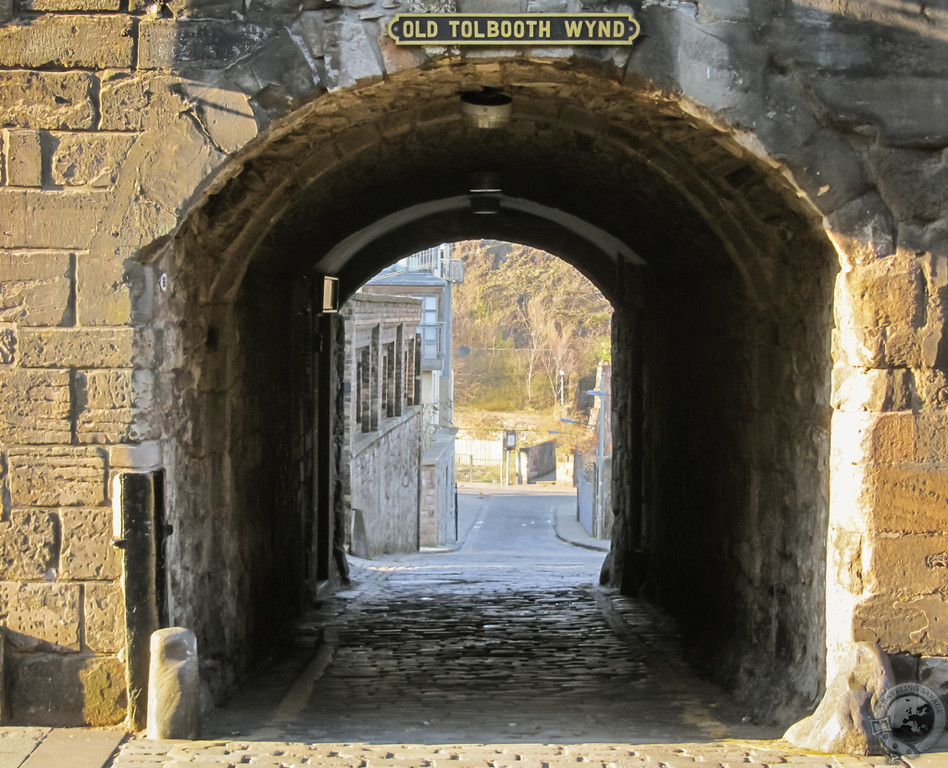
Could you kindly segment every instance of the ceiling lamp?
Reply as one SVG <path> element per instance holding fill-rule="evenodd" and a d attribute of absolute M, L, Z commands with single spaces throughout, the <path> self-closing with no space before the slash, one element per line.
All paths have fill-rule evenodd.
<path fill-rule="evenodd" d="M 491 129 L 505 127 L 510 121 L 512 113 L 512 98 L 508 95 L 494 89 L 485 87 L 480 92 L 472 91 L 461 93 L 461 110 L 462 116 L 467 123 L 473 127 Z"/>

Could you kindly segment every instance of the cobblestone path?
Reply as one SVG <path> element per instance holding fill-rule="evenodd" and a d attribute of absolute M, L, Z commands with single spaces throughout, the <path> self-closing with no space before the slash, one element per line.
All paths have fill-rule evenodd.
<path fill-rule="evenodd" d="M 611 768 L 757 765 L 814 766 L 884 765 L 884 758 L 862 759 L 802 754 L 778 743 L 745 739 L 772 735 L 746 724 L 717 689 L 695 679 L 683 665 L 667 627 L 647 607 L 595 586 L 602 554 L 565 545 L 552 534 L 552 519 L 557 497 L 548 494 L 517 501 L 500 493 L 466 501 L 472 530 L 459 552 L 397 557 L 354 565 L 354 587 L 337 593 L 301 626 L 301 637 L 321 637 L 319 651 L 294 681 L 278 672 L 208 720 L 206 731 L 211 740 L 193 743 L 133 741 L 125 745 L 113 768 L 233 766 L 356 768 L 436 767 L 475 768 L 562 768 L 580 763 Z"/>

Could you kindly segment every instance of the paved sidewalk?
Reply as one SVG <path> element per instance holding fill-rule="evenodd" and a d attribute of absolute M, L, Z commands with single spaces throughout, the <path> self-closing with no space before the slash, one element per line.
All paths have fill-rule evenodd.
<path fill-rule="evenodd" d="M 11 727 L 0 728 L 0 768 L 103 768 L 110 765 L 113 757 L 117 754 L 119 745 L 126 737 L 126 732 L 119 729 L 57 728 L 35 727 Z"/>

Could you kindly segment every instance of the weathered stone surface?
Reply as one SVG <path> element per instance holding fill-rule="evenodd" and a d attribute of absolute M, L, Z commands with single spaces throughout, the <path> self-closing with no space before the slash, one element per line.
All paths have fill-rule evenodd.
<path fill-rule="evenodd" d="M 238 84 L 248 94 L 256 96 L 266 89 L 272 89 L 277 82 L 277 88 L 288 104 L 296 103 L 305 97 L 316 95 L 324 85 L 320 83 L 322 71 L 314 59 L 306 55 L 301 47 L 303 40 L 284 29 L 253 55 L 240 60 L 227 69 L 227 78 Z M 275 98 L 272 93 L 269 98 Z"/>
<path fill-rule="evenodd" d="M 869 194 L 845 205 L 827 216 L 825 222 L 828 234 L 833 240 L 842 256 L 851 264 L 867 264 L 876 260 L 893 254 L 895 250 L 896 227 L 892 213 L 877 194 Z"/>
<path fill-rule="evenodd" d="M 899 150 L 885 149 L 870 153 L 869 159 L 874 169 L 880 194 L 890 207 L 898 219 L 919 219 L 930 221 L 940 218 L 948 208 L 948 165 L 943 157 L 936 154 L 910 150 Z"/>
<path fill-rule="evenodd" d="M 0 322 L 15 323 L 21 326 L 45 326 L 67 324 L 71 321 L 72 312 L 69 305 L 71 289 L 72 255 L 64 252 L 18 252 L 0 251 Z"/>
<path fill-rule="evenodd" d="M 90 508 L 65 508 L 58 511 L 62 530 L 62 550 L 60 560 L 60 578 L 67 580 L 103 580 L 118 579 L 121 571 L 120 550 L 112 545 L 113 531 L 112 511 L 110 507 Z"/>
<path fill-rule="evenodd" d="M 242 93 L 231 90 L 203 87 L 196 84 L 186 83 L 183 88 L 199 119 L 216 146 L 226 153 L 233 154 L 255 138 L 258 132 L 257 122 L 247 97 Z"/>
<path fill-rule="evenodd" d="M 12 365 L 15 361 L 18 337 L 15 325 L 3 324 L 0 327 L 0 364 L 5 366 Z"/>
<path fill-rule="evenodd" d="M 868 546 L 867 586 L 872 593 L 884 592 L 908 597 L 914 595 L 933 594 L 943 587 L 948 576 L 948 535 L 917 535 L 907 534 L 895 537 L 875 537 Z"/>
<path fill-rule="evenodd" d="M 360 83 L 371 82 L 383 76 L 382 58 L 377 46 L 376 38 L 369 35 L 364 24 L 340 20 L 326 28 L 323 34 L 326 68 L 326 87 L 331 91 L 351 86 Z"/>
<path fill-rule="evenodd" d="M 919 660 L 918 681 L 933 690 L 945 700 L 948 695 L 948 659 L 937 657 L 923 657 Z"/>
<path fill-rule="evenodd" d="M 797 746 L 821 752 L 849 754 L 870 754 L 879 748 L 872 727 L 872 703 L 895 681 L 888 660 L 878 647 L 870 643 L 862 642 L 854 644 L 848 664 L 844 665 L 840 674 L 828 683 L 826 693 L 815 713 L 790 728 L 783 738 Z"/>
<path fill-rule="evenodd" d="M 900 257 L 890 257 L 842 273 L 839 279 L 837 314 L 839 318 L 838 343 L 852 364 L 868 367 L 894 367 L 917 366 L 921 360 L 922 346 L 918 329 L 925 324 L 927 300 L 924 276 L 916 259 Z"/>
<path fill-rule="evenodd" d="M 144 439 L 157 436 L 141 426 L 153 404 L 153 377 L 150 371 L 135 371 L 125 369 L 91 371 L 78 374 L 78 385 L 81 408 L 77 420 L 77 436 L 82 443 L 105 443 Z"/>
<path fill-rule="evenodd" d="M 913 467 L 876 467 L 869 473 L 865 501 L 870 513 L 869 528 L 875 531 L 917 533 L 937 533 L 945 529 L 948 512 L 948 470 L 925 465 L 918 465 Z"/>
<path fill-rule="evenodd" d="M 77 186 L 108 187 L 114 183 L 120 166 L 136 137 L 128 134 L 78 133 L 61 134 L 57 133 L 52 136 L 51 178 L 53 184 L 64 186 Z"/>
<path fill-rule="evenodd" d="M 18 70 L 0 71 L 0 123 L 34 129 L 69 129 L 80 130 L 92 128 L 96 117 L 94 94 L 99 82 L 95 76 L 81 72 L 38 72 Z"/>
<path fill-rule="evenodd" d="M 102 504 L 106 497 L 106 471 L 103 451 L 91 448 L 53 447 L 19 447 L 8 449 L 8 467 L 11 498 L 15 506 L 34 507 L 84 506 L 97 506 Z"/>
<path fill-rule="evenodd" d="M 87 583 L 84 588 L 85 643 L 95 653 L 118 653 L 124 647 L 125 637 L 124 610 L 124 597 L 119 583 L 108 582 L 104 583 Z"/>
<path fill-rule="evenodd" d="M 132 359 L 134 329 L 126 327 L 112 328 L 66 329 L 22 329 L 19 333 L 19 358 L 21 366 L 36 368 L 69 366 L 83 368 L 116 368 L 130 366 Z"/>
<path fill-rule="evenodd" d="M 100 94 L 101 116 L 101 129 L 105 131 L 143 131 L 146 116 L 154 95 L 155 83 L 153 77 L 135 77 L 126 72 L 115 72 L 102 80 Z"/>
<path fill-rule="evenodd" d="M 161 442 L 154 440 L 135 444 L 113 445 L 109 447 L 109 464 L 112 469 L 132 469 L 143 470 L 160 468 L 162 464 L 162 455 Z"/>
<path fill-rule="evenodd" d="M 197 639 L 192 631 L 179 627 L 170 627 L 153 632 L 150 641 L 150 652 L 147 735 L 149 739 L 197 739 L 200 729 L 198 656 Z"/>
<path fill-rule="evenodd" d="M 877 643 L 889 653 L 907 653 L 938 656 L 948 656 L 948 633 L 945 629 L 948 624 L 948 604 L 941 595 L 925 595 L 909 598 L 884 594 L 874 596 L 857 605 L 853 620 L 853 635 L 856 640 Z"/>
<path fill-rule="evenodd" d="M 873 76 L 869 77 L 826 77 L 812 78 L 813 86 L 824 102 L 841 120 L 869 126 L 880 125 L 882 134 L 889 140 L 901 145 L 926 143 L 937 146 L 943 145 L 948 135 L 948 84 L 943 77 Z"/>
<path fill-rule="evenodd" d="M 146 18 L 139 24 L 138 65 L 139 69 L 169 69 L 174 66 L 177 35 L 176 36 L 177 21 L 173 19 Z"/>
<path fill-rule="evenodd" d="M 124 667 L 116 657 L 91 658 L 80 656 L 63 657 L 30 655 L 9 659 L 11 686 L 10 700 L 12 716 L 16 721 L 41 724 L 76 726 L 105 726 L 118 724 L 124 719 L 126 702 Z"/>
<path fill-rule="evenodd" d="M 35 131 L 7 131 L 5 144 L 7 179 L 7 184 L 11 186 L 38 187 L 42 186 L 42 152 L 39 133 Z"/>
<path fill-rule="evenodd" d="M 199 18 L 178 19 L 175 29 L 175 43 L 174 60 L 178 67 L 186 69 L 188 64 L 202 68 L 209 66 L 222 67 L 252 53 L 272 36 L 273 32 L 265 26 L 245 21 L 235 21 L 232 17 L 226 20 Z"/>
<path fill-rule="evenodd" d="M 0 189 L 0 214 L 7 216 L 0 231 L 0 248 L 20 249 L 24 248 L 81 249 L 88 244 L 109 203 L 106 191 L 71 190 L 66 192 L 25 189 Z"/>
<path fill-rule="evenodd" d="M 26 10 L 42 12 L 87 11 L 119 11 L 121 6 L 120 0 L 23 0 L 20 7 Z"/>
<path fill-rule="evenodd" d="M 4 634 L 13 647 L 21 651 L 78 651 L 80 647 L 80 590 L 78 585 L 47 582 L 33 583 L 0 582 L 0 619 L 5 627 Z"/>
<path fill-rule="evenodd" d="M 9 444 L 41 444 L 70 443 L 72 439 L 70 381 L 70 373 L 64 370 L 51 370 L 41 371 L 12 368 L 0 370 L 0 401 L 10 405 L 0 410 L 0 441 Z"/>
<path fill-rule="evenodd" d="M 51 513 L 44 510 L 12 510 L 8 522 L 0 522 L 0 580 L 7 581 L 53 579 L 58 560 L 58 519 Z"/>
<path fill-rule="evenodd" d="M 38 69 L 52 67 L 82 69 L 127 68 L 133 66 L 132 19 L 122 16 L 74 16 L 67 19 L 50 16 L 40 16 L 27 25 L 0 27 L 0 64 L 6 67 L 34 68 Z"/>
<path fill-rule="evenodd" d="M 76 310 L 79 323 L 86 326 L 110 326 L 127 324 L 131 319 L 131 292 L 130 267 L 119 259 L 89 254 L 81 254 L 77 257 L 76 270 Z"/>
<path fill-rule="evenodd" d="M 846 412 L 861 411 L 879 412 L 886 411 L 906 411 L 912 409 L 918 399 L 914 384 L 914 378 L 911 372 L 903 369 L 876 369 L 856 367 L 843 363 L 836 363 L 833 372 L 833 408 Z"/>

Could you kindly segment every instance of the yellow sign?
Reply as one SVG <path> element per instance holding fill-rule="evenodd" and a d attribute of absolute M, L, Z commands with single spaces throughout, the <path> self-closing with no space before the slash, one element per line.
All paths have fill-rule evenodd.
<path fill-rule="evenodd" d="M 404 13 L 395 15 L 388 28 L 389 36 L 399 45 L 630 45 L 640 33 L 640 26 L 637 20 L 629 14 L 607 13 L 556 14 L 550 13 L 506 14 L 468 14 Z"/>

